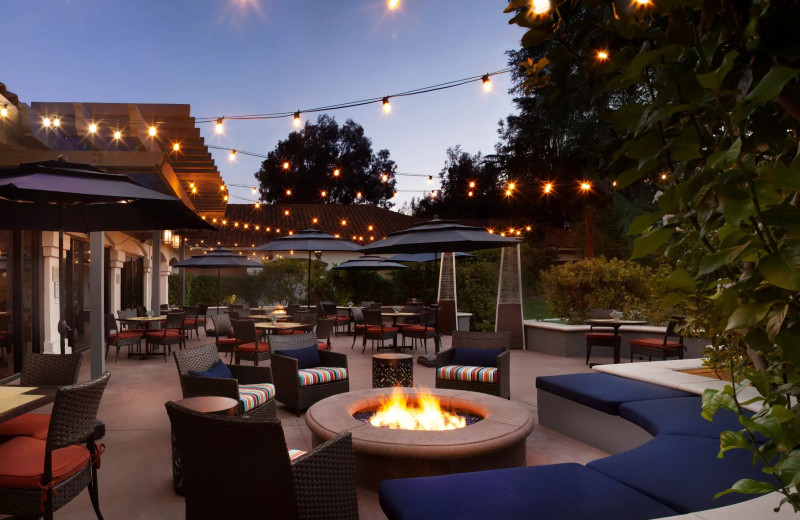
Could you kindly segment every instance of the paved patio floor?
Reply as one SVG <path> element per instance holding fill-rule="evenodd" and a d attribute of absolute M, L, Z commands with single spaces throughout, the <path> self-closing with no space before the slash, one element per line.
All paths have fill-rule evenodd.
<path fill-rule="evenodd" d="M 107 368 L 112 374 L 100 407 L 99 418 L 106 423 L 107 433 L 102 442 L 106 445 L 99 474 L 100 504 L 105 519 L 132 520 L 184 519 L 184 500 L 172 491 L 170 432 L 164 402 L 182 398 L 174 360 L 155 357 L 145 360 L 125 357 L 123 349 L 118 365 L 113 362 L 113 351 L 109 353 Z M 590 371 L 582 359 L 558 357 L 534 352 L 516 350 L 511 352 L 511 398 L 526 408 L 537 418 L 537 403 L 534 381 L 537 376 Z M 567 462 L 585 463 L 607 455 L 601 451 L 537 425 L 527 440 L 527 464 L 534 465 Z M 334 351 L 347 353 L 351 376 L 351 390 L 371 388 L 371 359 L 369 346 L 363 356 L 359 344 L 351 350 L 352 337 L 340 335 L 332 339 Z M 278 416 L 282 422 L 288 447 L 306 450 L 311 448 L 311 435 L 302 416 L 298 418 L 279 403 Z M 88 494 L 84 492 L 55 514 L 57 519 L 64 520 L 86 520 L 94 517 Z M 364 520 L 385 519 L 378 504 L 377 493 L 359 489 L 360 518 Z M 414 384 L 434 387 L 434 369 L 414 363 Z M 188 348 L 212 342 L 201 331 L 200 338 L 189 341 Z M 89 361 L 87 352 L 82 369 L 81 382 L 89 379 Z M 592 362 L 611 363 L 611 357 L 593 356 Z M 449 346 L 449 337 L 445 337 L 443 347 Z"/>

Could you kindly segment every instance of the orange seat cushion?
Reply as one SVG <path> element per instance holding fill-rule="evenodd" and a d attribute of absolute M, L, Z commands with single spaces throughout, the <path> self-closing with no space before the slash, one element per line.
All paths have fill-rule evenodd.
<path fill-rule="evenodd" d="M 107 340 L 107 341 L 111 343 L 115 342 L 117 339 L 122 340 L 137 338 L 141 339 L 143 337 L 141 331 L 122 331 L 117 334 L 109 334 Z"/>
<path fill-rule="evenodd" d="M 195 326 L 195 325 L 197 321 L 196 319 L 185 319 L 184 321 L 184 325 L 187 326 Z"/>
<path fill-rule="evenodd" d="M 422 333 L 426 332 L 426 327 L 422 325 L 406 325 L 403 329 L 403 333 L 409 332 L 413 332 Z M 435 331 L 433 327 L 427 327 L 427 332 L 433 333 Z"/>
<path fill-rule="evenodd" d="M 612 333 L 590 332 L 591 333 L 586 333 L 585 336 L 588 339 L 612 339 L 616 336 Z"/>
<path fill-rule="evenodd" d="M 25 414 L 0 423 L 0 436 L 12 437 L 13 436 L 26 436 L 44 440 L 46 439 L 50 421 L 50 414 Z"/>
<path fill-rule="evenodd" d="M 255 352 L 257 347 L 257 352 L 265 352 L 269 351 L 269 347 L 267 343 L 258 343 L 256 348 L 256 344 L 252 342 L 238 345 L 237 350 L 247 352 Z"/>
<path fill-rule="evenodd" d="M 370 333 L 380 333 L 381 331 L 381 327 L 377 326 L 373 326 L 371 325 L 367 327 L 367 332 Z M 396 332 L 399 330 L 398 327 L 384 326 L 383 328 L 383 332 L 386 333 Z"/>
<path fill-rule="evenodd" d="M 332 347 L 325 342 L 318 342 L 318 346 L 319 350 L 332 350 Z"/>
<path fill-rule="evenodd" d="M 148 332 L 145 336 L 150 339 L 163 339 L 164 337 L 169 338 L 178 338 L 182 335 L 173 329 L 165 331 L 160 331 Z"/>
<path fill-rule="evenodd" d="M 19 489 L 37 489 L 43 478 L 46 441 L 29 437 L 16 437 L 0 446 L 0 487 Z M 88 449 L 83 446 L 73 445 L 52 451 L 52 475 L 54 480 L 64 479 L 76 473 L 90 462 L 90 454 Z"/>
<path fill-rule="evenodd" d="M 635 339 L 629 341 L 630 345 L 635 346 L 639 346 L 649 348 L 665 349 L 676 348 L 681 348 L 681 343 L 674 341 L 667 341 L 665 346 L 663 339 L 657 338 L 646 338 L 642 339 Z"/>
<path fill-rule="evenodd" d="M 228 345 L 235 345 L 236 343 L 236 338 L 218 338 L 216 342 L 217 344 Z"/>
<path fill-rule="evenodd" d="M 280 330 L 276 333 L 279 335 L 292 335 L 294 331 L 290 330 Z"/>
<path fill-rule="evenodd" d="M 349 322 L 350 320 L 349 316 L 336 316 L 337 321 L 342 322 Z"/>

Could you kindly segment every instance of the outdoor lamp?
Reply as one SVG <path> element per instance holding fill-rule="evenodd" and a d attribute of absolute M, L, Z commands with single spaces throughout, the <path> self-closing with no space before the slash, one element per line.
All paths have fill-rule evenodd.
<path fill-rule="evenodd" d="M 162 233 L 162 242 L 167 245 L 171 245 L 173 240 L 173 233 L 171 230 L 165 229 Z"/>
<path fill-rule="evenodd" d="M 172 240 L 172 244 L 171 244 L 174 249 L 178 249 L 180 247 L 181 243 L 181 237 L 178 233 L 173 233 Z"/>

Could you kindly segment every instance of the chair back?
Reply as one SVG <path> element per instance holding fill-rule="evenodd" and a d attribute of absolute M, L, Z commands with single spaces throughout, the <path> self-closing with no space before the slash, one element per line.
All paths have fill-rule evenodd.
<path fill-rule="evenodd" d="M 369 308 L 371 310 L 381 310 L 382 306 L 382 303 L 380 302 L 372 302 Z"/>
<path fill-rule="evenodd" d="M 197 306 L 187 306 L 189 307 L 184 307 L 184 310 L 186 314 L 184 319 L 197 319 L 199 312 L 199 307 Z"/>
<path fill-rule="evenodd" d="M 296 322 L 303 324 L 312 325 L 317 322 L 317 312 L 302 312 L 297 314 Z"/>
<path fill-rule="evenodd" d="M 682 331 L 680 327 L 685 320 L 685 316 L 681 316 L 673 315 L 670 319 L 667 326 L 664 338 L 664 346 L 666 346 L 668 340 L 672 337 L 676 337 L 681 345 L 683 345 L 683 338 Z"/>
<path fill-rule="evenodd" d="M 104 314 L 104 324 L 106 335 L 113 334 L 118 334 L 118 329 L 116 320 L 112 314 Z"/>
<path fill-rule="evenodd" d="M 218 338 L 224 335 L 229 335 L 233 333 L 231 321 L 229 315 L 225 314 L 220 314 L 216 315 L 212 315 L 211 319 Z"/>
<path fill-rule="evenodd" d="M 118 317 L 118 318 L 123 319 L 138 317 L 138 311 L 135 309 L 122 309 L 117 311 Z"/>
<path fill-rule="evenodd" d="M 589 319 L 608 319 L 612 318 L 613 309 L 599 309 L 593 308 L 589 310 Z"/>
<path fill-rule="evenodd" d="M 189 349 L 178 350 L 172 353 L 178 370 L 180 375 L 188 375 L 189 370 L 202 371 L 206 371 L 216 364 L 219 359 L 219 353 L 215 344 L 209 344 Z"/>
<path fill-rule="evenodd" d="M 208 309 L 208 305 L 206 304 L 201 304 L 199 305 L 198 306 L 198 311 L 197 313 L 198 317 L 202 317 L 205 318 L 207 314 Z"/>
<path fill-rule="evenodd" d="M 360 307 L 353 307 L 351 310 L 353 318 L 354 324 L 365 324 L 365 318 L 363 313 L 363 309 Z"/>
<path fill-rule="evenodd" d="M 164 328 L 167 329 L 183 329 L 186 312 L 184 310 L 179 312 L 167 312 L 166 317 Z"/>
<path fill-rule="evenodd" d="M 420 322 L 427 328 L 436 328 L 438 324 L 438 307 L 432 307 L 434 306 L 423 309 L 423 316 Z"/>
<path fill-rule="evenodd" d="M 230 320 L 239 320 L 240 318 L 240 311 L 232 310 L 228 310 L 228 315 Z"/>
<path fill-rule="evenodd" d="M 47 354 L 24 352 L 22 362 L 20 381 L 20 386 L 38 386 L 57 387 L 76 384 L 78 378 L 83 356 L 82 352 L 67 354 Z"/>
<path fill-rule="evenodd" d="M 169 311 L 169 304 L 160 304 L 160 306 L 159 308 L 162 313 Z"/>
<path fill-rule="evenodd" d="M 371 301 L 362 301 L 361 303 L 361 307 L 364 309 L 370 309 L 372 305 L 375 302 Z"/>
<path fill-rule="evenodd" d="M 137 317 L 146 317 L 147 315 L 147 310 L 145 306 L 138 306 L 136 307 Z"/>
<path fill-rule="evenodd" d="M 325 318 L 317 321 L 316 331 L 316 335 L 317 339 L 322 339 L 329 340 L 333 332 L 333 330 L 337 322 L 336 318 Z"/>
<path fill-rule="evenodd" d="M 337 311 L 336 304 L 329 302 L 325 302 L 321 304 L 322 308 L 321 313 L 322 311 L 322 316 L 337 316 Z"/>
<path fill-rule="evenodd" d="M 105 388 L 110 377 L 110 372 L 105 372 L 102 376 L 92 381 L 85 383 L 62 386 L 58 388 L 52 410 L 46 443 L 46 452 L 83 442 L 93 436 L 96 425 L 97 412 Z"/>
<path fill-rule="evenodd" d="M 291 304 L 286 307 L 286 311 L 288 315 L 294 316 L 299 312 L 301 311 L 301 307 L 299 305 L 295 304 Z"/>
<path fill-rule="evenodd" d="M 257 340 L 257 336 L 255 322 L 251 320 L 246 319 L 244 320 L 230 320 L 237 343 L 244 344 L 258 341 Z"/>
<path fill-rule="evenodd" d="M 380 310 L 369 309 L 365 309 L 363 312 L 365 324 L 369 326 L 383 326 L 383 321 Z"/>
<path fill-rule="evenodd" d="M 491 348 L 497 348 L 502 347 L 506 350 L 510 349 L 511 334 L 509 331 L 491 332 L 481 332 L 453 331 L 451 347 Z"/>
<path fill-rule="evenodd" d="M 276 419 L 227 417 L 196 412 L 167 401 L 166 405 L 182 466 L 187 519 L 198 520 L 227 518 L 298 519 L 298 510 L 292 468 L 281 423 Z M 243 484 L 250 490 L 243 494 Z"/>
<path fill-rule="evenodd" d="M 281 335 L 272 334 L 268 336 L 270 352 L 274 352 L 280 350 L 289 350 L 305 348 L 313 345 L 317 345 L 317 335 L 311 331 L 303 334 Z"/>

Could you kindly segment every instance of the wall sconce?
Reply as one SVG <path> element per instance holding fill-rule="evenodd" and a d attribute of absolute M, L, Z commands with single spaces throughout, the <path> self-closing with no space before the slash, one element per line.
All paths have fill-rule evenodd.
<path fill-rule="evenodd" d="M 173 232 L 170 230 L 163 230 L 162 235 L 162 242 L 167 245 L 171 245 L 173 241 Z"/>

